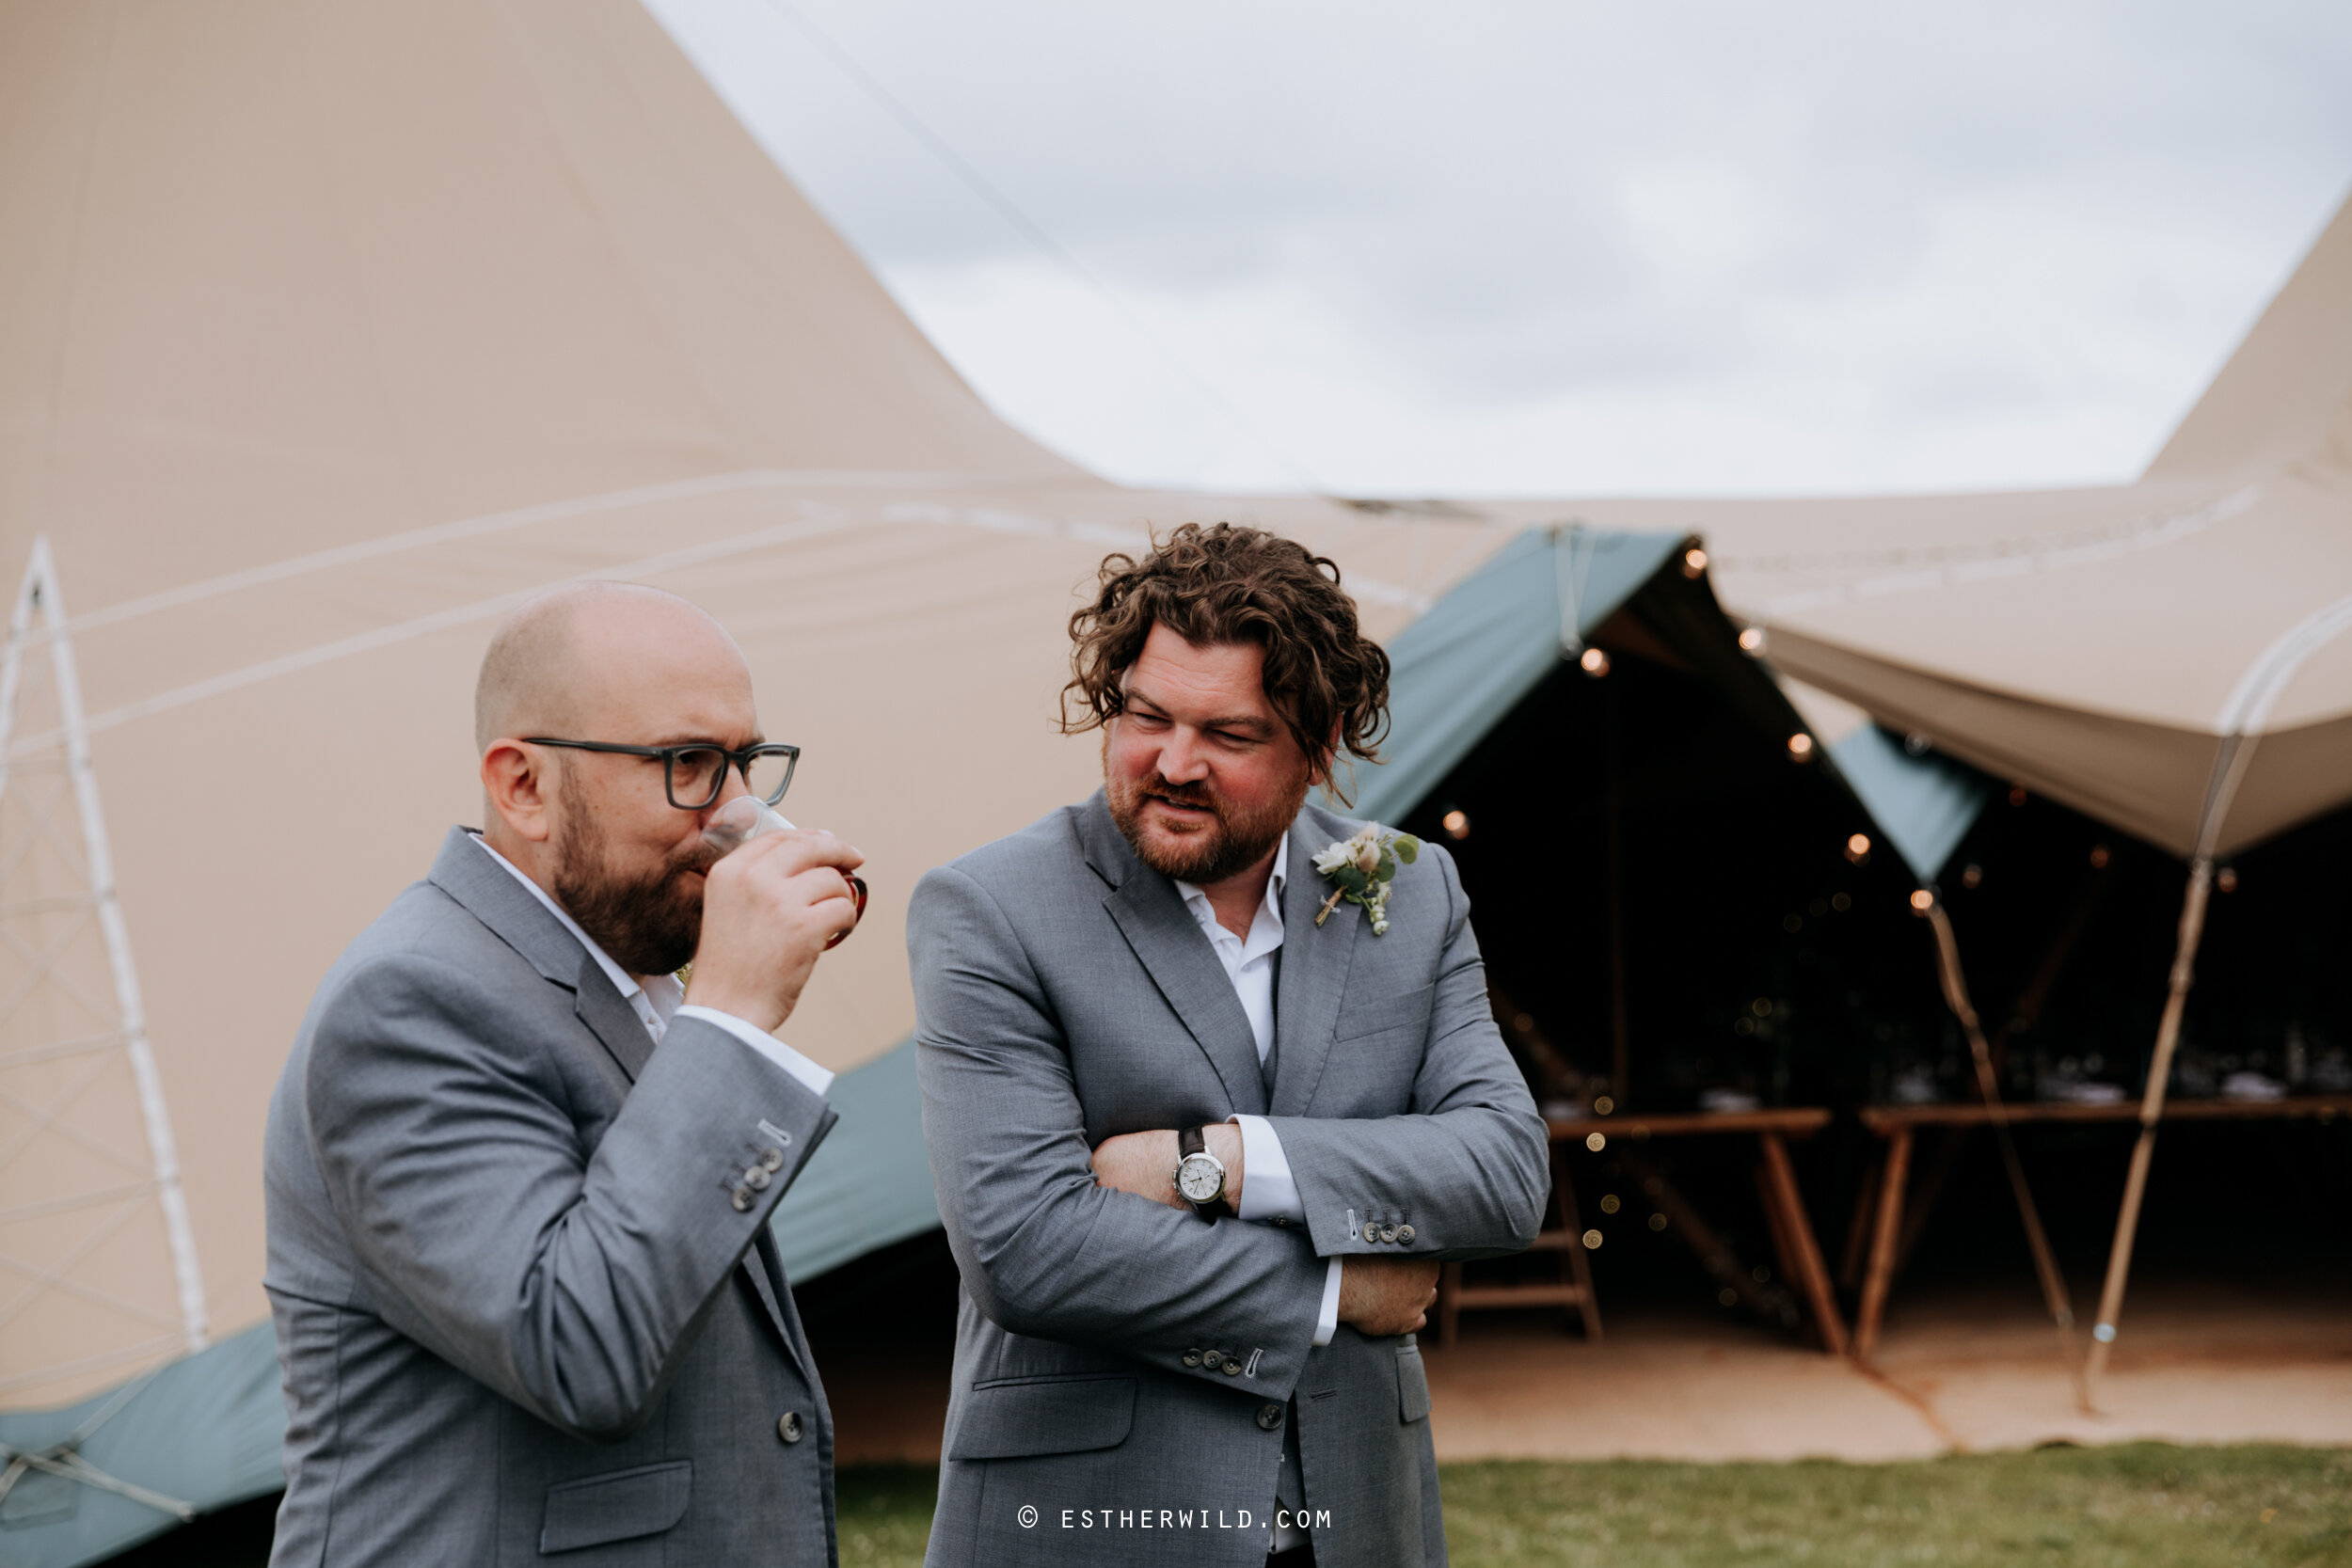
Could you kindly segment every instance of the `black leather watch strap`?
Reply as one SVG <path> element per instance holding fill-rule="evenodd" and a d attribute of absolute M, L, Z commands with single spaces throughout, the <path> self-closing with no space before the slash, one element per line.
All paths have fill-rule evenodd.
<path fill-rule="evenodd" d="M 1179 1164 L 1189 1155 L 1207 1152 L 1203 1129 L 1198 1126 L 1186 1126 L 1179 1131 Z M 1195 1212 L 1204 1219 L 1233 1216 L 1234 1212 L 1230 1202 L 1221 1196 L 1207 1203 L 1189 1203 Z"/>

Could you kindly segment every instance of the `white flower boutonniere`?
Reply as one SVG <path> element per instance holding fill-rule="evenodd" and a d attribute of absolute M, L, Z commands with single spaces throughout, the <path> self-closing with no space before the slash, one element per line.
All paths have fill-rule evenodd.
<path fill-rule="evenodd" d="M 1376 824 L 1369 824 L 1351 838 L 1334 843 L 1311 857 L 1315 872 L 1334 882 L 1333 891 L 1321 906 L 1313 923 L 1319 927 L 1342 900 L 1358 904 L 1367 911 L 1374 935 L 1384 935 L 1388 927 L 1386 907 L 1398 863 L 1412 863 L 1417 858 L 1421 843 L 1411 835 L 1386 832 Z"/>

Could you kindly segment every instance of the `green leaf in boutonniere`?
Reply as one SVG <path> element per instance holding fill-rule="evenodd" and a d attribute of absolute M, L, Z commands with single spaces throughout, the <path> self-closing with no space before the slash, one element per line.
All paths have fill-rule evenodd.
<path fill-rule="evenodd" d="M 1376 824 L 1369 824 L 1350 838 L 1333 843 L 1311 857 L 1315 871 L 1335 885 L 1318 911 L 1314 923 L 1319 927 L 1342 900 L 1358 904 L 1366 910 L 1375 937 L 1387 931 L 1386 907 L 1398 864 L 1415 863 L 1421 845 L 1412 835 L 1387 832 Z"/>

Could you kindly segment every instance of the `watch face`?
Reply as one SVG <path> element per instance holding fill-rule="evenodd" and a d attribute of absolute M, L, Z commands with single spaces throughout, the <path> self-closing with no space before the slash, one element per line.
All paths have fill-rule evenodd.
<path fill-rule="evenodd" d="M 1195 1203 L 1208 1202 L 1219 1196 L 1225 1176 L 1220 1164 L 1214 1157 L 1201 1152 L 1185 1156 L 1178 1167 L 1177 1183 L 1180 1192 L 1186 1200 Z"/>

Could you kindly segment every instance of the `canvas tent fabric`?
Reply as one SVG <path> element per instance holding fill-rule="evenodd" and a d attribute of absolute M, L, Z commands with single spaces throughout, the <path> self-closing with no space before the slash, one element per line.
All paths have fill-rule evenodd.
<path fill-rule="evenodd" d="M 708 606 L 744 644 L 771 731 L 807 748 L 791 810 L 866 847 L 876 898 L 864 931 L 829 959 L 791 1024 L 793 1044 L 840 1069 L 875 1061 L 911 1032 L 902 909 L 920 872 L 1094 787 L 1094 743 L 1056 733 L 1067 613 L 1103 556 L 1181 520 L 1258 519 L 1342 560 L 1375 635 L 1391 635 L 1518 531 L 1477 515 L 1367 510 L 1315 497 L 1240 501 L 1133 492 L 1098 482 L 1002 424 L 960 381 L 631 0 L 428 0 L 394 8 L 299 0 L 109 6 L 39 0 L 0 9 L 0 553 L 13 580 L 47 540 L 49 567 L 29 596 L 0 808 L 0 1406 L 69 1402 L 262 1321 L 259 1135 L 267 1096 L 311 987 L 338 949 L 422 868 L 446 824 L 477 817 L 469 714 L 473 667 L 499 615 L 539 588 L 591 576 L 653 581 Z M 924 1221 L 930 1200 L 901 1095 L 867 1135 L 847 1121 L 787 1215 L 786 1256 L 803 1273 Z M 152 1062 L 151 1098 L 125 1042 L 137 1037 Z M 126 942 L 94 938 L 111 903 Z"/>

